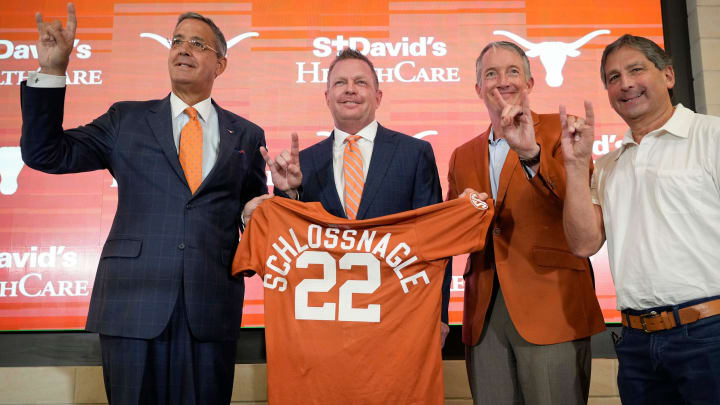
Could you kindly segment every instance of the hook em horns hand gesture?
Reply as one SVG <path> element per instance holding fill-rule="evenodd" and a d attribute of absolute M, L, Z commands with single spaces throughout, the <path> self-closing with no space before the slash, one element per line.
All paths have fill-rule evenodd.
<path fill-rule="evenodd" d="M 44 22 L 41 12 L 36 12 L 36 19 L 39 35 L 37 50 L 38 50 L 38 59 L 42 73 L 64 76 L 69 62 L 69 58 L 72 51 L 76 30 L 77 23 L 75 9 L 73 3 L 67 3 L 67 23 L 64 28 L 59 20 Z"/>
<path fill-rule="evenodd" d="M 559 112 L 562 128 L 562 135 L 561 140 L 563 151 L 563 155 L 566 165 L 587 165 L 590 161 L 594 139 L 594 113 L 592 104 L 589 100 L 584 102 L 585 112 L 585 119 L 580 117 L 568 116 L 564 105 L 559 105 Z"/>
<path fill-rule="evenodd" d="M 297 133 L 291 133 L 291 148 L 289 152 L 285 149 L 273 159 L 265 147 L 260 147 L 260 151 L 270 170 L 273 183 L 274 186 L 281 191 L 295 193 L 302 183 L 302 173 L 300 168 L 299 155 L 299 142 Z"/>
<path fill-rule="evenodd" d="M 512 104 L 507 103 L 497 88 L 492 90 L 491 95 L 502 109 L 501 116 L 501 129 L 504 137 L 509 145 L 518 155 L 522 159 L 526 160 L 535 157 L 539 152 L 539 147 L 536 142 L 531 111 L 530 110 L 527 90 L 521 90 L 522 96 L 520 105 Z"/>

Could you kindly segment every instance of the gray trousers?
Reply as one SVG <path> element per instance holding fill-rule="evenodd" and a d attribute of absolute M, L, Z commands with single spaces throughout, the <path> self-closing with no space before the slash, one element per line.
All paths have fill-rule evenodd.
<path fill-rule="evenodd" d="M 466 346 L 466 365 L 474 405 L 565 405 L 586 404 L 588 400 L 591 366 L 591 353 L 590 338 L 549 345 L 538 345 L 528 342 L 521 337 L 512 323 L 499 286 L 495 285 L 495 296 L 492 301 L 479 342 L 474 347 Z"/>

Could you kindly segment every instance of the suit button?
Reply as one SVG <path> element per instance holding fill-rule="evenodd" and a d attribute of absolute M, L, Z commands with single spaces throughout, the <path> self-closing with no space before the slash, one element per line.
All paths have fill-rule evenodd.
<path fill-rule="evenodd" d="M 184 243 L 180 243 L 178 246 L 179 251 L 180 250 L 184 250 L 185 249 L 185 245 Z"/>
<path fill-rule="evenodd" d="M 190 209 L 193 207 L 189 204 L 188 204 L 184 207 L 189 210 Z"/>
<path fill-rule="evenodd" d="M 499 227 L 495 227 L 493 230 L 493 234 L 496 235 L 500 235 L 501 233 L 501 228 Z"/>

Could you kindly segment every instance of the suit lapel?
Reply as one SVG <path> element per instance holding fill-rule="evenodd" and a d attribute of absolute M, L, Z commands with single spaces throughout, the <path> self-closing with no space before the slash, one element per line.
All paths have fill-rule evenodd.
<path fill-rule="evenodd" d="M 177 149 L 174 142 L 173 135 L 171 110 L 169 96 L 157 102 L 155 106 L 151 107 L 146 118 L 154 136 L 161 147 L 170 165 L 183 182 L 187 185 L 185 176 L 179 161 Z"/>
<path fill-rule="evenodd" d="M 316 178 L 311 181 L 317 181 L 320 186 L 321 194 L 320 198 L 322 204 L 326 209 L 330 213 L 337 216 L 346 217 L 342 204 L 338 195 L 334 176 L 333 163 L 334 130 L 328 138 L 320 142 L 315 150 L 312 158 L 317 169 L 316 174 Z"/>
<path fill-rule="evenodd" d="M 396 149 L 398 142 L 398 136 L 385 129 L 385 128 L 378 124 L 377 133 L 374 142 L 369 168 L 362 195 L 357 217 L 359 219 L 364 219 L 367 212 L 378 192 L 384 177 L 385 177 Z"/>
<path fill-rule="evenodd" d="M 471 159 L 475 167 L 472 171 L 476 177 L 476 183 L 479 187 L 477 191 L 489 193 L 487 194 L 492 197 L 489 169 L 489 127 L 488 130 L 479 136 L 473 147 L 473 153 L 474 159 Z M 457 190 L 458 194 L 465 190 Z"/>
<path fill-rule="evenodd" d="M 511 148 L 508 152 L 501 171 L 497 194 L 496 211 L 498 211 L 504 201 L 505 196 L 512 178 L 516 169 L 518 169 L 519 163 L 518 155 Z"/>

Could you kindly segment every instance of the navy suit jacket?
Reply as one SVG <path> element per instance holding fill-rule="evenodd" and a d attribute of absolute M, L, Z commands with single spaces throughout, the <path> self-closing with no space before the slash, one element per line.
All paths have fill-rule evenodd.
<path fill-rule="evenodd" d="M 87 125 L 63 131 L 62 126 L 65 88 L 51 89 L 29 88 L 24 82 L 21 87 L 23 123 L 21 145 L 23 159 L 30 168 L 56 174 L 108 169 L 118 183 L 118 206 L 111 230 L 103 248 L 93 289 L 86 329 L 108 335 L 148 339 L 158 336 L 166 327 L 180 293 L 184 291 L 187 316 L 192 335 L 201 340 L 235 340 L 239 335 L 244 294 L 243 278 L 232 278 L 230 270 L 232 257 L 238 243 L 241 210 L 249 199 L 267 192 L 264 162 L 258 149 L 265 141 L 262 128 L 212 103 L 218 114 L 220 140 L 217 161 L 194 195 L 190 193 L 173 139 L 169 96 L 161 100 L 116 103 L 103 115 Z"/>
<path fill-rule="evenodd" d="M 378 125 L 369 167 L 358 212 L 357 219 L 368 219 L 414 209 L 441 202 L 442 194 L 438 172 L 432 147 L 429 143 L 385 128 Z M 321 202 L 327 212 L 339 217 L 347 218 L 335 185 L 333 167 L 333 153 L 334 131 L 328 138 L 300 152 L 300 165 L 303 177 L 301 200 L 307 202 Z"/>
<path fill-rule="evenodd" d="M 357 216 L 358 220 L 378 217 L 415 209 L 437 203 L 442 202 L 442 192 L 436 163 L 432 147 L 429 143 L 378 125 L 369 167 Z M 300 165 L 303 177 L 302 184 L 301 200 L 305 202 L 320 202 L 328 213 L 343 218 L 347 217 L 340 200 L 334 179 L 333 158 L 334 131 L 328 138 L 300 152 Z M 446 270 L 443 286 L 443 300 L 442 321 L 447 323 L 447 310 L 449 302 L 449 290 L 451 274 L 451 263 Z"/>

